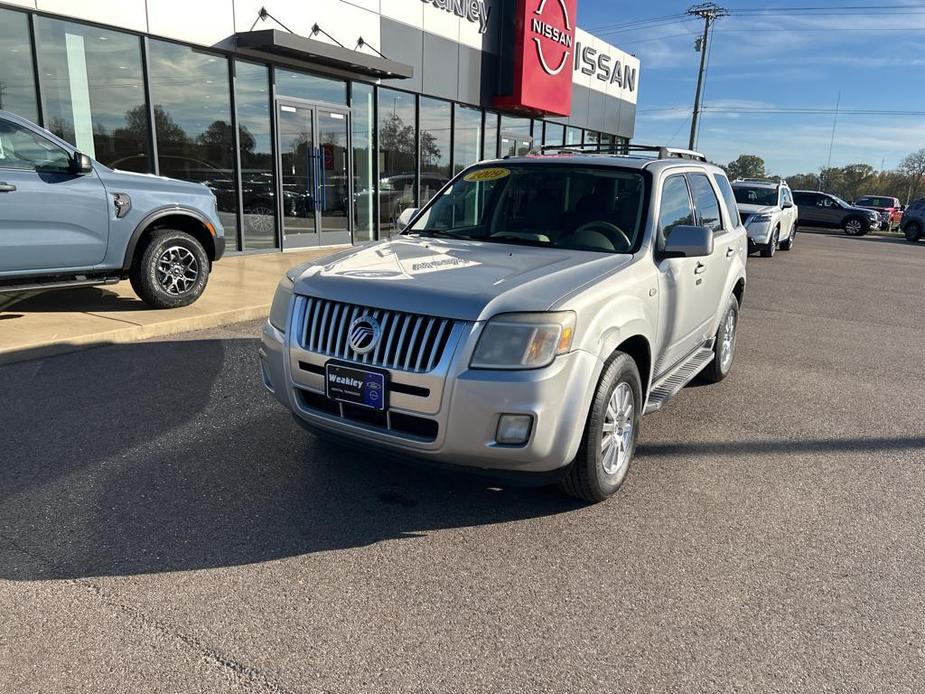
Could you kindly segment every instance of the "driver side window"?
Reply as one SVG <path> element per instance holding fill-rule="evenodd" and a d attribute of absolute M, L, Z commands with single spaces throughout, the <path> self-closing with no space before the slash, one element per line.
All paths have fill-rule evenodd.
<path fill-rule="evenodd" d="M 663 237 L 666 241 L 675 227 L 683 225 L 692 225 L 695 220 L 686 178 L 682 175 L 676 175 L 668 178 L 663 185 L 660 199 L 659 214 L 659 226 Z"/>
<path fill-rule="evenodd" d="M 66 172 L 70 170 L 70 156 L 65 150 L 19 124 L 0 119 L 0 167 L 41 171 L 61 171 Z"/>

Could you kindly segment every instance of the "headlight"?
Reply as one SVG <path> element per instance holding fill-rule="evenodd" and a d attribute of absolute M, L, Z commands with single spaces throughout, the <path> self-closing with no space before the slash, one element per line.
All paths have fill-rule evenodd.
<path fill-rule="evenodd" d="M 502 314 L 491 319 L 483 330 L 470 363 L 471 368 L 492 369 L 534 369 L 549 365 L 557 355 L 570 351 L 575 327 L 575 313 L 571 311 Z"/>
<path fill-rule="evenodd" d="M 764 223 L 772 221 L 772 215 L 768 214 L 757 214 L 752 216 L 748 223 Z"/>
<path fill-rule="evenodd" d="M 285 332 L 288 313 L 289 302 L 292 295 L 293 285 L 293 281 L 285 274 L 277 286 L 272 303 L 268 319 L 271 325 L 282 332 Z"/>

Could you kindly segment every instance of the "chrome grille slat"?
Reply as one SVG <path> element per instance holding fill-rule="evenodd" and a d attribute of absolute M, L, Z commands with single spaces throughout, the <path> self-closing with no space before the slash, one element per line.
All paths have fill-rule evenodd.
<path fill-rule="evenodd" d="M 425 373 L 434 369 L 440 361 L 450 340 L 450 330 L 454 321 L 437 317 L 358 305 L 354 304 L 307 297 L 303 315 L 305 323 L 301 343 L 302 348 L 310 352 L 357 363 L 417 373 Z M 355 354 L 349 346 L 350 327 L 354 320 L 362 316 L 370 316 L 378 322 L 381 330 L 378 344 L 375 349 L 363 355 Z"/>

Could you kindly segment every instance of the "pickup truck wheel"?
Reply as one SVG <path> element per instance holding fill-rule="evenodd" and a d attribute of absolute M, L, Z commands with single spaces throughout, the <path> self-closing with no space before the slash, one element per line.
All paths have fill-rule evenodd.
<path fill-rule="evenodd" d="M 922 230 L 919 224 L 915 222 L 909 222 L 904 229 L 904 236 L 907 241 L 913 243 L 917 242 L 922 235 Z"/>
<path fill-rule="evenodd" d="M 201 244 L 193 237 L 185 232 L 169 229 L 160 229 L 153 231 L 130 272 L 130 281 L 137 295 L 146 303 L 155 308 L 174 308 L 188 305 L 196 301 L 205 289 L 209 273 L 209 260 Z"/>
<path fill-rule="evenodd" d="M 869 230 L 869 223 L 865 220 L 859 217 L 851 217 L 844 221 L 843 227 L 844 233 L 850 236 L 864 236 Z"/>
<path fill-rule="evenodd" d="M 709 383 L 716 383 L 724 379 L 730 373 L 735 353 L 739 306 L 736 298 L 731 296 L 715 337 L 714 358 L 700 374 L 701 379 Z"/>
<path fill-rule="evenodd" d="M 774 256 L 779 244 L 779 238 L 780 230 L 778 226 L 773 233 L 769 243 L 762 247 L 760 253 L 761 257 L 770 258 Z"/>
<path fill-rule="evenodd" d="M 605 368 L 597 387 L 585 426 L 583 437 L 577 454 L 560 482 L 560 488 L 567 494 L 589 502 L 600 502 L 615 493 L 625 478 L 635 450 L 642 410 L 642 391 L 640 375 L 634 360 L 624 352 L 617 352 Z"/>

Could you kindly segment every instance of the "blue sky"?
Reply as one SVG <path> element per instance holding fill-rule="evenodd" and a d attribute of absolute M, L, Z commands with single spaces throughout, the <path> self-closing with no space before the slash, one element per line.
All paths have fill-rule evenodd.
<path fill-rule="evenodd" d="M 786 175 L 817 170 L 827 162 L 836 101 L 841 91 L 840 109 L 925 112 L 925 2 L 910 0 L 780 0 L 776 3 L 731 0 L 718 3 L 729 9 L 746 11 L 718 20 L 711 48 L 698 147 L 712 160 L 725 163 L 746 152 L 764 157 L 770 172 Z M 677 18 L 693 3 L 670 0 L 578 0 L 579 26 L 642 60 L 635 141 L 687 147 L 699 56 L 692 47 L 703 27 L 702 20 Z M 905 154 L 925 146 L 925 115 L 854 115 L 839 113 L 831 164 L 868 163 L 877 168 L 894 168 Z M 821 109 L 824 113 L 754 113 L 755 109 Z M 625 24 L 662 17 L 661 21 L 628 29 Z M 761 12 L 775 6 L 802 10 Z M 866 9 L 845 10 L 850 6 Z"/>

